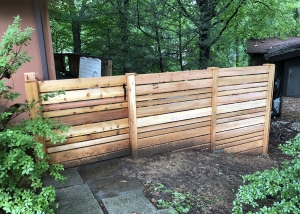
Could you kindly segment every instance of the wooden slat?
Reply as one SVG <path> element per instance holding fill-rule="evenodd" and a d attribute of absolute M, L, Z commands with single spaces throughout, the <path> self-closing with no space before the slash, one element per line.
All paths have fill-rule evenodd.
<path fill-rule="evenodd" d="M 251 66 L 249 67 L 243 67 L 227 68 L 223 68 L 219 69 L 219 77 L 231 76 L 248 75 L 260 74 L 264 74 L 268 73 L 268 70 L 263 66 Z"/>
<path fill-rule="evenodd" d="M 211 139 L 211 151 L 214 152 L 216 148 L 215 149 L 216 135 L 216 125 L 217 107 L 217 101 L 218 103 L 217 96 L 218 80 L 219 76 L 218 75 L 219 69 L 217 68 L 209 68 L 209 70 L 211 70 L 213 74 L 213 80 L 212 91 L 212 95 L 211 104 L 212 110 L 211 119 L 212 117 L 210 128 L 211 129 L 210 133 Z"/>
<path fill-rule="evenodd" d="M 251 142 L 240 145 L 234 146 L 229 148 L 225 148 L 224 151 L 226 153 L 236 153 L 241 152 L 247 150 L 253 149 L 254 148 L 261 147 L 263 143 L 262 140 L 258 140 L 258 141 Z"/>
<path fill-rule="evenodd" d="M 94 112 L 90 113 L 78 114 L 52 118 L 58 121 L 72 126 L 86 124 L 97 123 L 107 121 L 115 120 L 119 119 L 128 118 L 128 111 L 127 107 L 122 109 L 112 110 L 100 112 Z"/>
<path fill-rule="evenodd" d="M 233 85 L 218 87 L 218 92 L 225 91 L 234 90 L 245 89 L 252 88 L 263 87 L 267 87 L 267 82 L 265 81 L 266 82 L 262 82 L 247 84 Z"/>
<path fill-rule="evenodd" d="M 255 125 L 250 127 L 246 127 L 238 129 L 235 129 L 223 132 L 216 133 L 216 140 L 219 141 L 224 139 L 231 138 L 238 136 L 245 135 L 256 132 L 263 131 L 263 124 L 258 124 L 260 125 Z"/>
<path fill-rule="evenodd" d="M 253 100 L 266 99 L 267 97 L 267 91 L 262 91 L 264 92 L 257 92 L 244 94 L 234 95 L 219 97 L 217 99 L 217 103 L 218 105 L 234 103 L 249 101 Z"/>
<path fill-rule="evenodd" d="M 129 140 L 121 140 L 123 141 L 119 141 L 111 143 L 97 145 L 88 147 L 82 148 L 66 151 L 59 152 L 57 153 L 53 153 L 49 154 L 50 159 L 50 163 L 58 163 L 67 161 L 72 160 L 88 157 L 106 153 L 118 151 L 128 149 L 129 147 Z"/>
<path fill-rule="evenodd" d="M 156 136 L 169 133 L 177 132 L 185 130 L 193 129 L 198 128 L 209 126 L 210 126 L 210 121 L 206 121 L 206 122 L 190 124 L 181 126 L 173 127 L 164 129 L 160 129 L 148 132 L 140 133 L 138 135 L 138 139 L 140 139 L 148 137 Z"/>
<path fill-rule="evenodd" d="M 255 125 L 259 124 L 264 123 L 264 116 L 260 116 L 258 117 L 247 119 L 236 121 L 231 122 L 227 123 L 218 124 L 216 127 L 216 132 L 220 132 L 229 130 L 234 129 L 236 129 L 248 126 Z"/>
<path fill-rule="evenodd" d="M 225 144 L 217 145 L 217 149 L 231 148 L 232 147 L 240 145 L 242 148 L 243 144 L 244 144 L 257 141 L 260 140 L 264 139 L 263 138 L 263 136 L 261 135 L 259 136 L 254 136 L 250 138 L 244 139 L 238 141 L 234 141 L 227 144 Z"/>
<path fill-rule="evenodd" d="M 190 71 L 170 72 L 165 73 L 145 74 L 141 74 L 136 76 L 136 81 L 137 85 L 146 84 L 156 83 L 161 82 L 168 82 L 184 80 L 200 79 L 211 78 L 212 76 L 212 74 L 207 70 L 192 70 L 194 71 Z"/>
<path fill-rule="evenodd" d="M 178 121 L 191 119 L 199 117 L 210 116 L 211 114 L 211 107 L 207 108 L 192 110 L 181 112 L 172 113 L 168 114 L 159 115 L 155 116 L 151 116 L 137 119 L 137 127 L 143 127 L 147 126 L 156 125 L 164 123 L 174 122 Z"/>
<path fill-rule="evenodd" d="M 145 101 L 141 102 L 137 102 L 137 107 L 148 106 L 157 105 L 173 103 L 178 102 L 193 100 L 198 100 L 206 98 L 210 98 L 211 97 L 211 93 L 208 93 L 206 94 L 189 95 L 187 96 L 173 97 L 156 100 Z"/>
<path fill-rule="evenodd" d="M 217 124 L 219 120 L 220 121 L 222 120 L 220 119 L 227 118 L 231 118 L 229 117 L 233 118 L 237 116 L 242 116 L 248 114 L 256 113 L 261 112 L 265 112 L 265 107 L 258 107 L 260 108 L 249 109 L 238 111 L 221 114 L 218 114 L 217 117 Z"/>
<path fill-rule="evenodd" d="M 59 135 L 65 135 L 68 137 L 73 137 L 82 135 L 86 135 L 90 134 L 103 132 L 113 130 L 125 128 L 128 128 L 128 119 L 126 118 L 127 119 L 122 119 L 111 121 L 96 123 L 84 125 L 76 126 L 71 127 L 68 133 L 62 133 L 58 131 L 53 131 Z"/>
<path fill-rule="evenodd" d="M 107 87 L 116 86 L 121 86 L 124 82 L 126 85 L 126 80 L 125 76 L 111 76 L 109 77 L 105 77 L 85 78 L 81 78 L 71 79 L 59 80 L 43 81 L 39 81 L 39 87 L 41 92 L 50 92 L 60 90 L 73 90 L 89 88 Z"/>
<path fill-rule="evenodd" d="M 262 146 L 248 150 L 240 152 L 238 153 L 241 154 L 248 154 L 253 155 L 254 154 L 255 155 L 264 153 L 263 152 L 263 147 Z"/>
<path fill-rule="evenodd" d="M 43 116 L 46 117 L 50 117 L 48 118 L 54 117 L 70 115 L 74 115 L 78 114 L 95 112 L 111 110 L 123 108 L 127 108 L 127 103 L 123 102 L 123 103 L 110 104 L 95 106 L 86 107 L 80 108 L 68 109 L 55 111 L 47 112 L 43 112 Z"/>
<path fill-rule="evenodd" d="M 201 97 L 199 98 L 204 98 L 211 97 L 211 88 L 201 88 L 203 89 L 198 89 L 182 91 L 165 93 L 158 94 L 154 94 L 140 95 L 136 97 L 137 102 L 143 101 L 147 101 L 152 100 L 169 98 L 174 97 L 186 96 L 197 95 Z"/>
<path fill-rule="evenodd" d="M 98 99 L 103 98 L 114 97 L 123 96 L 124 92 L 123 87 L 112 87 L 110 88 L 100 88 L 81 90 L 71 91 L 67 91 L 66 90 L 65 95 L 60 95 L 53 98 L 49 98 L 49 100 L 47 101 L 42 102 L 42 104 L 49 104 L 58 103 L 63 102 L 61 103 L 69 102 L 87 100 Z"/>
<path fill-rule="evenodd" d="M 221 140 L 218 140 L 216 143 L 216 145 L 220 147 L 220 146 L 224 146 L 223 148 L 225 147 L 224 144 L 228 144 L 233 145 L 229 143 L 233 143 L 242 144 L 244 143 L 242 141 L 246 139 L 250 139 L 250 140 L 255 137 L 259 137 L 261 138 L 257 140 L 263 139 L 263 131 L 258 131 L 260 132 L 256 132 L 252 133 L 239 136 L 225 139 Z M 241 142 L 243 143 L 238 143 Z"/>
<path fill-rule="evenodd" d="M 104 99 L 90 100 L 81 101 L 66 103 L 60 103 L 47 105 L 43 105 L 43 110 L 44 112 L 60 110 L 67 110 L 75 108 L 79 108 L 84 107 L 93 108 L 93 106 L 104 105 L 114 104 L 123 102 L 124 104 L 127 103 L 127 102 L 124 103 L 124 95 L 123 97 L 105 98 Z"/>
<path fill-rule="evenodd" d="M 195 123 L 201 123 L 206 124 L 206 122 L 211 120 L 211 117 L 209 116 L 205 117 L 197 118 L 194 119 L 186 120 L 175 122 L 163 124 L 151 126 L 146 127 L 138 128 L 138 132 L 139 134 L 144 132 L 148 132 L 156 130 L 165 129 L 180 126 L 182 126 Z"/>
<path fill-rule="evenodd" d="M 235 121 L 242 120 L 246 119 L 251 118 L 262 116 L 265 116 L 266 112 L 257 112 L 255 113 L 245 114 L 233 117 L 229 117 L 217 120 L 217 124 L 227 123 L 230 122 Z"/>
<path fill-rule="evenodd" d="M 149 147 L 151 146 L 165 143 L 179 140 L 186 139 L 198 136 L 203 136 L 203 138 L 207 139 L 206 142 L 208 142 L 211 140 L 207 138 L 210 138 L 210 126 L 206 127 L 198 128 L 191 130 L 187 130 L 161 135 L 149 137 L 147 138 L 139 139 L 138 143 L 138 147 L 140 148 Z"/>
<path fill-rule="evenodd" d="M 223 114 L 229 112 L 239 111 L 248 109 L 252 109 L 256 108 L 263 107 L 266 105 L 266 99 L 262 99 L 264 100 L 259 100 L 251 101 L 240 103 L 224 105 L 221 105 L 217 107 L 217 114 Z"/>
<path fill-rule="evenodd" d="M 79 148 L 91 146 L 95 145 L 102 144 L 110 142 L 124 140 L 129 139 L 129 134 L 124 134 L 126 135 L 121 135 L 113 136 L 105 138 L 101 138 L 88 141 L 85 141 L 77 143 L 62 145 L 54 147 L 48 148 L 47 151 L 49 153 L 53 153 L 57 152 L 70 150 Z"/>
<path fill-rule="evenodd" d="M 144 85 L 136 86 L 136 93 L 137 95 L 148 94 L 152 94 L 168 92 L 183 90 L 195 89 L 211 87 L 212 85 L 212 79 L 202 79 L 204 80 L 185 81 L 181 82 L 165 83 L 154 84 L 148 85 Z"/>
<path fill-rule="evenodd" d="M 211 99 L 203 99 L 201 100 L 197 100 L 182 102 L 168 104 L 152 106 L 138 108 L 137 111 L 137 116 L 138 118 L 152 115 L 164 114 L 174 112 L 189 110 L 200 108 L 203 108 L 211 106 Z"/>
<path fill-rule="evenodd" d="M 262 91 L 260 92 L 266 91 L 268 90 L 267 86 L 263 86 L 265 87 L 248 88 L 244 89 L 231 90 L 218 92 L 218 97 L 229 95 L 238 94 L 242 94 L 254 92 L 258 92 Z"/>
<path fill-rule="evenodd" d="M 221 86 L 235 85 L 242 84 L 246 84 L 259 82 L 263 82 L 267 81 L 268 77 L 268 74 L 263 74 L 259 75 L 249 75 L 243 76 L 225 77 L 219 78 L 219 80 L 218 85 Z"/>

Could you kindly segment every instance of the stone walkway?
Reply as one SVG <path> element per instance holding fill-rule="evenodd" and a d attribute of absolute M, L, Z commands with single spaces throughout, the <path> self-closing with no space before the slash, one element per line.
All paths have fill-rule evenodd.
<path fill-rule="evenodd" d="M 67 179 L 62 185 L 49 177 L 44 178 L 44 185 L 51 185 L 56 188 L 57 200 L 59 204 L 59 208 L 54 212 L 58 214 L 101 214 L 105 213 L 114 214 L 174 214 L 178 213 L 173 209 L 157 210 L 155 206 L 143 195 L 144 186 L 138 181 L 133 179 L 129 179 L 122 176 L 115 176 L 114 173 L 118 168 L 118 164 L 117 160 L 111 160 L 87 165 L 71 169 L 67 169 L 62 173 Z M 103 209 L 99 206 L 100 202 L 104 205 Z"/>

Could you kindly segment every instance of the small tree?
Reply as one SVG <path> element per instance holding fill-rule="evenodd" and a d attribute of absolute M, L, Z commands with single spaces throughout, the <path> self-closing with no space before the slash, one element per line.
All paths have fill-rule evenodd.
<path fill-rule="evenodd" d="M 11 124 L 9 120 L 22 113 L 29 112 L 37 100 L 32 100 L 10 106 L 4 112 L 0 113 L 0 212 L 13 213 L 53 213 L 53 208 L 55 204 L 55 189 L 52 187 L 43 187 L 42 177 L 48 169 L 51 176 L 60 181 L 65 180 L 58 172 L 63 169 L 62 165 L 56 164 L 51 165 L 47 162 L 48 156 L 43 153 L 43 145 L 36 141 L 35 136 L 48 137 L 54 142 L 62 142 L 65 137 L 56 135 L 53 130 L 67 131 L 67 127 L 64 125 L 46 118 L 44 119 L 40 116 L 30 120 L 24 120 L 16 125 Z M 12 101 L 21 95 L 20 93 L 12 91 L 13 87 L 6 85 L 5 79 L 9 79 L 23 64 L 32 60 L 27 54 L 27 52 L 21 48 L 28 45 L 30 40 L 30 36 L 33 30 L 31 27 L 21 31 L 20 24 L 21 19 L 18 15 L 14 20 L 13 24 L 9 26 L 0 43 L 0 102 L 1 106 L 6 106 L 8 101 Z M 55 95 L 54 93 L 40 98 L 47 101 L 47 98 Z"/>

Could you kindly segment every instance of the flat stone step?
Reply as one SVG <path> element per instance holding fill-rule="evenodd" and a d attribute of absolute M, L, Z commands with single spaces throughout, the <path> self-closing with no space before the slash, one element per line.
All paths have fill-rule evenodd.
<path fill-rule="evenodd" d="M 84 200 L 80 203 L 77 202 L 79 201 L 71 201 L 71 203 L 60 203 L 58 209 L 56 210 L 55 211 L 56 214 L 104 214 L 97 200 L 95 199 L 90 199 L 88 200 Z"/>
<path fill-rule="evenodd" d="M 76 169 L 67 169 L 61 172 L 61 174 L 66 177 L 66 180 L 62 183 L 61 183 L 57 181 L 52 177 L 49 175 L 45 176 L 43 180 L 45 186 L 50 186 L 50 185 L 56 188 L 57 189 L 71 186 L 83 184 L 83 181 L 81 177 Z"/>

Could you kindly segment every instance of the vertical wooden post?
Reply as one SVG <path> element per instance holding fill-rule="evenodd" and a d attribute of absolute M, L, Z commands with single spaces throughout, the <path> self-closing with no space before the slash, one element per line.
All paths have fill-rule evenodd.
<path fill-rule="evenodd" d="M 34 107 L 30 110 L 29 115 L 30 113 L 30 118 L 35 118 L 38 116 L 38 112 L 40 104 L 39 99 L 39 92 L 38 83 L 35 77 L 35 73 L 24 73 L 25 86 L 26 98 L 30 103 L 33 99 L 35 102 L 35 103 Z M 37 136 L 35 140 L 43 144 L 43 151 L 46 155 L 47 151 L 45 140 L 43 137 Z"/>
<path fill-rule="evenodd" d="M 212 108 L 211 115 L 211 150 L 213 153 L 216 149 L 215 145 L 216 143 L 216 125 L 217 107 L 217 98 L 218 80 L 218 68 L 216 67 L 209 67 L 208 70 L 210 70 L 212 73 L 212 93 L 211 110 Z"/>
<path fill-rule="evenodd" d="M 128 112 L 129 128 L 130 146 L 132 158 L 137 158 L 138 156 L 137 136 L 137 132 L 136 113 L 136 91 L 135 74 L 133 73 L 128 73 L 126 74 L 127 84 L 127 90 L 128 108 Z"/>
<path fill-rule="evenodd" d="M 269 139 L 270 123 L 271 115 L 272 104 L 274 80 L 275 72 L 275 65 L 273 64 L 264 64 L 268 70 L 268 75 L 269 73 L 268 80 L 268 89 L 266 103 L 266 111 L 264 128 L 263 147 L 263 154 L 267 154 L 268 150 Z"/>
<path fill-rule="evenodd" d="M 112 60 L 108 60 L 107 62 L 106 73 L 107 76 L 112 76 Z"/>

